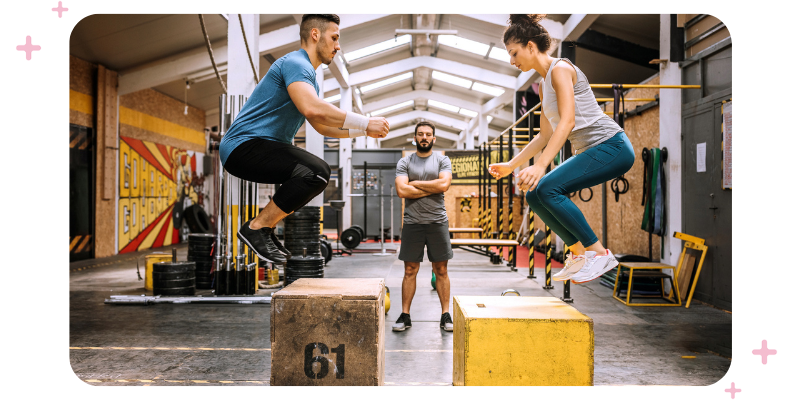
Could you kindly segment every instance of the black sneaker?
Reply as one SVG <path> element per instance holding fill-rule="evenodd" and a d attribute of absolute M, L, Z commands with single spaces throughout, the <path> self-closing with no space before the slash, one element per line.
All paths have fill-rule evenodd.
<path fill-rule="evenodd" d="M 449 313 L 450 312 L 446 312 L 442 314 L 440 321 L 440 328 L 444 329 L 445 331 L 452 332 L 453 330 L 453 322 Z"/>
<path fill-rule="evenodd" d="M 283 254 L 286 259 L 290 259 L 292 255 L 290 251 L 284 247 L 277 237 L 274 232 L 274 228 L 271 231 L 271 237 L 272 241 L 281 253 Z"/>
<path fill-rule="evenodd" d="M 286 264 L 286 259 L 273 242 L 271 238 L 273 228 L 263 228 L 256 230 L 250 228 L 250 220 L 239 228 L 236 236 L 241 240 L 262 259 L 275 263 L 282 264 Z"/>
<path fill-rule="evenodd" d="M 392 330 L 396 332 L 403 331 L 408 328 L 412 326 L 409 314 L 405 313 L 401 313 L 401 314 L 396 323 L 392 325 Z"/>

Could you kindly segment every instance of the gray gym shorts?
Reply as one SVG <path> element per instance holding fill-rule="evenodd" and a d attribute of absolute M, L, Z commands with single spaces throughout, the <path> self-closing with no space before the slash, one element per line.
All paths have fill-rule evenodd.
<path fill-rule="evenodd" d="M 444 223 L 430 224 L 404 224 L 402 228 L 400 252 L 398 258 L 403 261 L 412 262 L 422 262 L 424 251 L 426 244 L 429 262 L 437 262 L 446 261 L 453 258 L 453 254 L 450 239 L 448 222 Z"/>

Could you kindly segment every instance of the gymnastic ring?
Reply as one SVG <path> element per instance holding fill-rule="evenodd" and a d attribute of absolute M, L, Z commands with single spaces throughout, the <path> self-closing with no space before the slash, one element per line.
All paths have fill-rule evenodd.
<path fill-rule="evenodd" d="M 590 188 L 586 188 L 582 189 L 578 192 L 580 199 L 584 202 L 588 202 L 592 199 L 593 195 L 593 190 Z M 582 195 L 582 191 L 584 190 L 588 190 L 590 193 L 589 197 L 588 199 L 584 199 Z"/>

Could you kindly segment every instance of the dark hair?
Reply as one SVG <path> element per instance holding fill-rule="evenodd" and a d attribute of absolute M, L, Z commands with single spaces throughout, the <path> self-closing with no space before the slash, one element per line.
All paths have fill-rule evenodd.
<path fill-rule="evenodd" d="M 301 21 L 300 30 L 301 41 L 305 42 L 309 39 L 311 30 L 316 27 L 321 33 L 325 33 L 325 29 L 326 29 L 329 21 L 339 25 L 340 19 L 338 15 L 334 14 L 304 14 Z"/>
<path fill-rule="evenodd" d="M 421 121 L 416 124 L 414 132 L 415 134 L 416 135 L 420 126 L 427 126 L 431 128 L 432 130 L 433 135 L 435 136 L 435 127 L 433 123 L 426 121 Z"/>
<path fill-rule="evenodd" d="M 518 43 L 526 47 L 528 42 L 533 42 L 537 47 L 540 52 L 546 52 L 549 48 L 551 44 L 551 38 L 545 28 L 539 23 L 547 14 L 511 14 L 509 20 L 509 24 L 504 33 L 503 40 L 504 44 Z"/>

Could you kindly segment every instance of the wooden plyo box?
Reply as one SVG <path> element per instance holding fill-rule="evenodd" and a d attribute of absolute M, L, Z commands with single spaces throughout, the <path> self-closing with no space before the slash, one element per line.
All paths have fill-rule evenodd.
<path fill-rule="evenodd" d="M 325 386 L 346 385 L 379 386 L 384 384 L 385 345 L 384 279 L 312 279 L 304 278 L 297 280 L 285 288 L 273 294 L 271 302 L 271 385 L 291 385 Z"/>
<path fill-rule="evenodd" d="M 594 353 L 593 320 L 557 298 L 548 297 L 490 296 L 454 296 L 453 383 L 457 386 L 564 386 L 593 385 Z"/>

